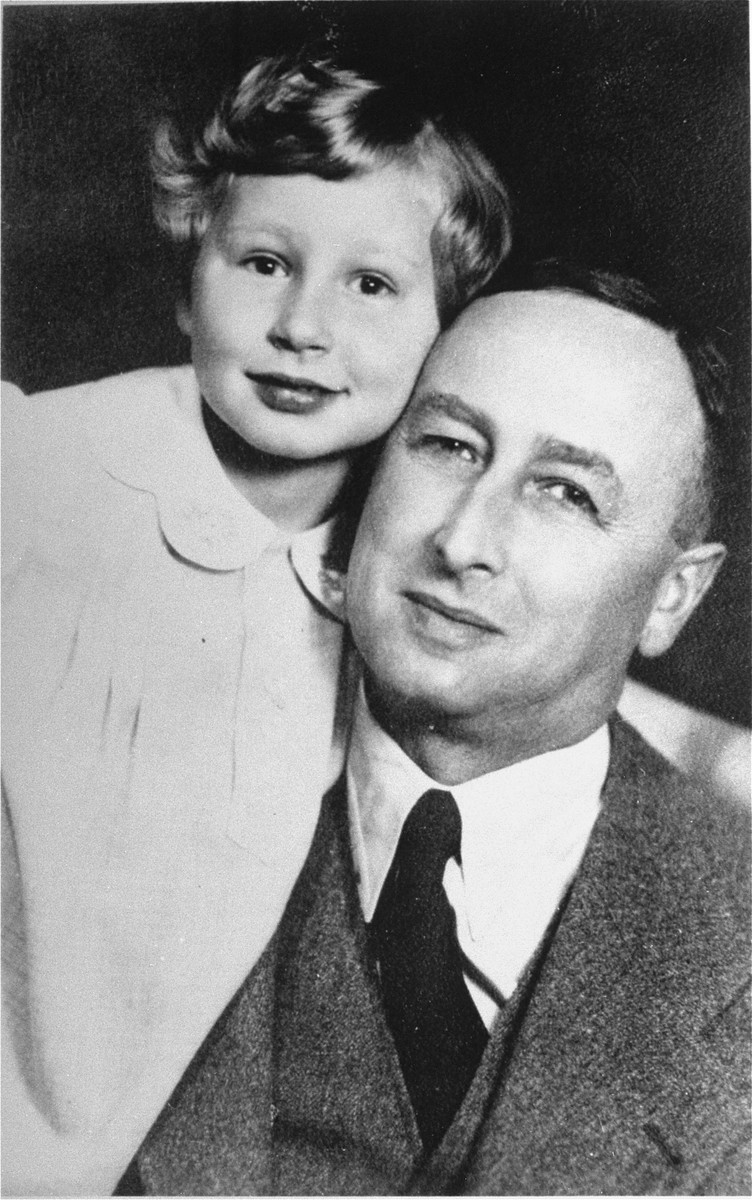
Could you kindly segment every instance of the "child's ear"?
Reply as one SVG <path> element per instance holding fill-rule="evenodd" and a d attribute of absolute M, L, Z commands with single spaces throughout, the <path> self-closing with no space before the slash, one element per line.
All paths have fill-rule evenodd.
<path fill-rule="evenodd" d="M 726 555 L 726 548 L 721 543 L 705 543 L 693 547 L 679 554 L 665 573 L 658 587 L 652 609 L 642 631 L 638 648 L 645 657 L 655 657 L 669 649 L 711 586 Z"/>
<path fill-rule="evenodd" d="M 176 302 L 176 316 L 177 324 L 181 332 L 190 338 L 192 335 L 192 322 L 190 302 L 182 297 Z"/>

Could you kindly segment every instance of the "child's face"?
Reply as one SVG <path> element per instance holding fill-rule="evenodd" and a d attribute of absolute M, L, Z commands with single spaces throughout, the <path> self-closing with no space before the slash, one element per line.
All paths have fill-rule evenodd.
<path fill-rule="evenodd" d="M 439 329 L 430 238 L 439 210 L 440 196 L 408 172 L 392 167 L 334 183 L 311 175 L 236 177 L 200 248 L 193 274 L 191 306 L 180 313 L 181 328 L 191 336 L 193 360 L 203 397 L 220 418 L 251 445 L 271 455 L 303 460 L 327 456 L 344 457 L 383 434 L 401 413 L 424 358 Z"/>

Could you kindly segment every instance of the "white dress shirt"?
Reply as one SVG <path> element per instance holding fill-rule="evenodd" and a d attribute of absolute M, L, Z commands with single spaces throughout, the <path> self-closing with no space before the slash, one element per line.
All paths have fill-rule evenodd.
<path fill-rule="evenodd" d="M 421 795 L 431 787 L 452 791 L 462 818 L 461 865 L 450 858 L 444 876 L 444 888 L 456 914 L 460 948 L 488 984 L 465 978 L 486 1027 L 490 1028 L 501 1000 L 511 996 L 578 868 L 600 808 L 600 796 L 609 763 L 609 737 L 605 724 L 579 744 L 547 753 L 449 788 L 426 775 L 374 721 L 361 690 L 357 703 L 347 770 L 351 839 L 361 905 L 367 923 L 371 921 L 406 818 Z"/>

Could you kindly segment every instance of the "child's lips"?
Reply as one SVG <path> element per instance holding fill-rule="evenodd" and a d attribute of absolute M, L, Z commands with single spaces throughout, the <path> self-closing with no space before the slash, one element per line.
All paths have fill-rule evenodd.
<path fill-rule="evenodd" d="M 344 394 L 344 389 L 334 389 L 307 378 L 270 374 L 249 374 L 248 378 L 255 384 L 257 393 L 262 403 L 273 411 L 287 413 L 305 413 L 314 411 L 324 406 L 333 398 Z"/>

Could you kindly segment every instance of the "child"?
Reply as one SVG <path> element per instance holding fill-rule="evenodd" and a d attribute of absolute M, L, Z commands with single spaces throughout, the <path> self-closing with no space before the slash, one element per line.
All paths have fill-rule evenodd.
<path fill-rule="evenodd" d="M 310 844 L 321 795 L 341 767 L 342 731 L 335 717 L 342 642 L 340 579 L 331 558 L 353 508 L 369 449 L 398 417 L 438 328 L 485 283 L 509 247 L 509 202 L 493 169 L 467 137 L 420 113 L 402 94 L 325 62 L 264 60 L 248 73 L 191 148 L 162 128 L 154 150 L 157 217 L 179 250 L 184 287 L 177 318 L 192 342 L 192 367 L 141 371 L 24 400 L 15 389 L 4 412 L 7 566 L 4 784 L 8 891 L 5 983 L 10 1034 L 6 1183 L 19 1190 L 51 1185 L 46 1152 L 61 1187 L 72 1154 L 79 1193 L 116 1179 L 204 1036 L 251 968 L 273 931 Z M 11 1177 L 24 1135 L 34 1143 L 24 1179 Z"/>

